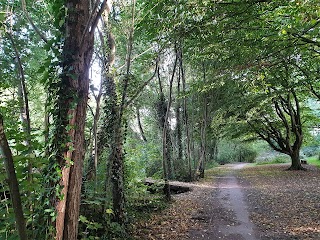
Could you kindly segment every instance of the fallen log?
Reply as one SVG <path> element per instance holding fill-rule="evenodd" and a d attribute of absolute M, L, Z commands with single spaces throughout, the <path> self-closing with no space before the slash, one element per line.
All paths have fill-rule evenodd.
<path fill-rule="evenodd" d="M 147 190 L 151 193 L 158 193 L 162 191 L 164 191 L 164 183 L 163 181 L 159 181 L 152 179 L 145 179 L 144 182 L 145 185 L 148 186 Z M 169 182 L 170 190 L 171 194 L 178 194 L 186 192 L 191 191 L 191 188 L 187 186 L 184 186 L 178 182 Z"/>

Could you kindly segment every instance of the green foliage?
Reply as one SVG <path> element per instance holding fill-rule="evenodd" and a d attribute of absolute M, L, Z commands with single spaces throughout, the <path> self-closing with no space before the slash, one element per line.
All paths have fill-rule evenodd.
<path fill-rule="evenodd" d="M 281 155 L 275 155 L 277 156 L 273 156 L 273 157 L 262 160 L 257 161 L 257 165 L 273 164 L 277 164 L 286 163 L 290 162 L 290 160 L 289 156 Z"/>
<path fill-rule="evenodd" d="M 138 138 L 135 123 L 126 136 L 125 185 L 131 220 L 146 213 L 163 208 L 160 198 L 150 196 L 141 181 L 146 177 L 162 178 L 161 134 L 157 123 L 154 104 L 159 97 L 158 81 L 151 81 L 140 94 L 140 87 L 150 78 L 154 68 L 154 59 L 160 58 L 159 76 L 162 81 L 164 94 L 168 94 L 166 80 L 170 73 L 173 46 L 182 48 L 187 91 L 173 98 L 187 99 L 194 159 L 199 159 L 198 151 L 201 147 L 201 129 L 203 118 L 203 98 L 207 97 L 208 119 L 211 128 L 206 129 L 207 139 L 207 155 L 222 163 L 237 161 L 254 162 L 257 152 L 262 153 L 265 147 L 222 139 L 225 137 L 250 140 L 257 138 L 248 124 L 253 122 L 257 128 L 267 130 L 266 125 L 278 130 L 279 135 L 284 135 L 283 119 L 276 118 L 273 102 L 286 95 L 290 89 L 294 89 L 301 104 L 305 146 L 302 150 L 307 157 L 317 153 L 319 142 L 306 132 L 319 122 L 317 109 L 308 110 L 310 98 L 319 98 L 316 93 L 320 93 L 319 76 L 319 8 L 317 0 L 305 1 L 237 1 L 227 5 L 216 1 L 179 1 L 137 1 L 135 31 L 130 73 L 126 73 L 125 63 L 127 52 L 127 31 L 131 26 L 131 8 L 125 3 L 116 2 L 109 24 L 115 37 L 117 49 L 115 65 L 110 74 L 115 77 L 117 98 L 121 98 L 124 80 L 129 80 L 126 95 L 128 99 L 139 96 L 133 103 L 143 111 L 143 127 L 148 140 L 145 144 Z M 26 137 L 20 118 L 20 104 L 16 94 L 19 80 L 16 58 L 12 45 L 3 32 L 0 39 L 0 110 L 5 119 L 7 133 L 13 153 L 30 235 L 30 239 L 53 239 L 54 231 L 52 223 L 57 215 L 51 201 L 55 197 L 62 199 L 60 185 L 61 167 L 54 156 L 61 154 L 56 150 L 70 142 L 63 134 L 75 126 L 60 127 L 70 118 L 56 96 L 61 94 L 73 107 L 77 101 L 74 91 L 66 93 L 60 80 L 62 73 L 76 78 L 71 69 L 61 69 L 61 53 L 63 49 L 65 16 L 73 9 L 66 9 L 66 0 L 28 1 L 27 10 L 36 25 L 49 38 L 46 44 L 41 42 L 24 16 L 17 2 L 0 1 L 0 32 L 4 30 L 8 13 L 3 9 L 11 9 L 10 29 L 21 58 L 25 74 L 30 106 L 32 133 L 30 139 L 31 149 L 25 143 Z M 112 222 L 110 185 L 106 176 L 110 169 L 107 152 L 99 160 L 96 182 L 88 179 L 84 184 L 82 215 L 80 219 L 80 231 L 82 239 L 98 239 L 125 238 L 123 227 Z M 9 201 L 2 201 L 0 208 L 0 239 L 16 238 L 13 211 Z M 116 115 L 109 105 L 115 104 L 107 96 L 104 107 L 105 113 L 101 119 L 106 129 L 112 129 Z M 175 177 L 183 180 L 186 175 L 185 150 Z M 0 179 L 1 189 L 8 190 L 8 185 L 5 179 L 2 163 L 0 162 Z M 87 116 L 86 140 L 91 141 L 92 118 Z M 49 132 L 43 128 L 44 113 L 49 113 L 51 123 Z M 125 116 L 130 124 L 133 117 L 129 105 Z M 101 140 L 105 146 L 110 145 L 111 133 Z M 268 161 L 276 163 L 288 160 L 277 156 Z M 45 143 L 43 134 L 58 135 L 56 139 L 51 138 Z M 28 167 L 32 164 L 32 180 L 29 179 Z M 215 143 L 222 138 L 216 155 Z M 174 123 L 175 117 L 172 110 L 170 118 Z M 56 117 L 59 113 L 62 118 L 52 118 L 53 113 Z M 214 164 L 213 159 L 208 159 L 210 164 Z M 175 76 L 182 75 L 181 69 Z M 286 115 L 286 119 L 291 123 L 290 117 Z M 92 156 L 91 149 L 86 154 Z M 46 156 L 48 149 L 52 154 Z M 192 165 L 198 163 L 192 159 Z"/>
<path fill-rule="evenodd" d="M 302 148 L 302 153 L 305 155 L 303 156 L 310 157 L 318 154 L 319 150 L 319 145 L 310 145 Z"/>
<path fill-rule="evenodd" d="M 221 164 L 223 164 L 235 162 L 250 162 L 250 163 L 254 162 L 256 157 L 257 157 L 257 152 L 248 144 L 235 141 L 222 140 L 221 142 L 220 140 L 218 147 L 218 151 L 217 162 Z"/>
<path fill-rule="evenodd" d="M 146 177 L 150 177 L 161 178 L 162 176 L 162 171 L 161 162 L 162 160 L 159 145 L 156 141 L 149 141 L 146 143 L 141 143 L 141 140 L 129 138 L 126 144 L 126 170 L 127 168 L 126 176 L 130 179 L 136 182 Z"/>
<path fill-rule="evenodd" d="M 309 157 L 306 159 L 308 164 L 314 165 L 320 168 L 320 164 L 319 155 L 315 156 Z"/>

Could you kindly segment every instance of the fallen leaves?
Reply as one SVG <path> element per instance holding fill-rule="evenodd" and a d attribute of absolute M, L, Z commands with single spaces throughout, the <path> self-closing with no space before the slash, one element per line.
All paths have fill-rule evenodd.
<path fill-rule="evenodd" d="M 308 171 L 284 171 L 289 167 L 285 165 L 266 165 L 262 166 L 251 167 L 242 169 L 238 179 L 241 186 L 244 189 L 248 202 L 251 221 L 257 226 L 258 239 L 265 240 L 284 240 L 301 239 L 305 240 L 320 239 L 320 170 L 307 165 Z M 190 239 L 187 233 L 191 230 L 199 230 L 195 239 L 200 239 L 205 236 L 220 236 L 217 226 L 223 222 L 230 225 L 234 223 L 233 218 L 233 212 L 222 206 L 216 194 L 218 190 L 212 182 L 212 178 L 224 175 L 223 168 L 210 172 L 210 175 L 205 182 L 195 184 L 193 192 L 182 194 L 175 196 L 175 201 L 171 204 L 169 208 L 153 213 L 150 219 L 138 222 L 134 225 L 133 234 L 135 239 L 152 240 L 166 239 L 175 240 L 183 240 Z M 207 238 L 210 239 L 219 239 L 217 238 Z"/>
<path fill-rule="evenodd" d="M 150 219 L 141 221 L 134 224 L 134 228 L 132 234 L 135 239 L 153 240 L 166 239 L 179 240 L 183 239 L 187 239 L 187 233 L 190 228 L 196 227 L 196 222 L 192 217 L 194 213 L 198 207 L 194 199 L 189 199 L 185 193 L 185 198 L 179 198 L 178 200 L 174 200 L 170 207 L 160 212 L 157 212 L 151 215 Z"/>
<path fill-rule="evenodd" d="M 273 165 L 271 166 L 263 166 L 247 168 L 242 171 L 242 180 L 248 182 L 250 187 L 247 188 L 248 197 L 250 208 L 252 212 L 251 217 L 253 221 L 263 233 L 262 239 L 320 239 L 320 202 L 320 187 L 319 183 L 320 173 L 318 169 L 309 166 L 307 171 L 284 171 L 289 166 Z"/>

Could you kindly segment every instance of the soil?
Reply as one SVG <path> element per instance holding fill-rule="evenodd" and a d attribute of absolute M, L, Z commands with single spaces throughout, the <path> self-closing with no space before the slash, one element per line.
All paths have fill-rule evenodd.
<path fill-rule="evenodd" d="M 238 164 L 228 164 L 209 170 L 206 174 L 207 178 L 201 182 L 191 183 L 180 183 L 193 188 L 191 192 L 175 195 L 174 200 L 170 207 L 162 212 L 153 214 L 150 220 L 135 224 L 134 239 L 148 239 L 152 240 L 165 239 L 175 240 L 198 239 L 216 240 L 220 239 L 231 240 L 261 240 L 320 239 L 320 186 L 319 182 L 320 172 L 317 168 L 306 165 L 307 171 L 286 171 L 289 165 L 276 165 L 254 166 L 248 164 L 240 163 Z"/>

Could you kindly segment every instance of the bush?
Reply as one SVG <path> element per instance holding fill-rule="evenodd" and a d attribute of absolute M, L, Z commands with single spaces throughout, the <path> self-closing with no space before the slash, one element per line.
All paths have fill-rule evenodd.
<path fill-rule="evenodd" d="M 304 147 L 302 150 L 303 154 L 307 157 L 310 157 L 318 154 L 319 152 L 319 146 L 306 146 L 308 147 Z"/>
<path fill-rule="evenodd" d="M 264 161 L 260 161 L 256 164 L 260 165 L 267 164 L 277 164 L 290 162 L 290 157 L 286 155 L 278 154 L 271 158 L 266 158 L 262 160 Z"/>
<path fill-rule="evenodd" d="M 234 162 L 250 162 L 250 163 L 254 162 L 256 157 L 257 157 L 257 151 L 253 149 L 253 147 L 249 144 L 244 143 L 232 142 L 224 140 L 223 140 L 219 143 L 218 150 L 217 163 L 224 164 Z"/>
<path fill-rule="evenodd" d="M 247 162 L 251 163 L 255 162 L 255 158 L 257 157 L 257 152 L 248 146 L 240 146 L 239 151 L 239 162 Z"/>

